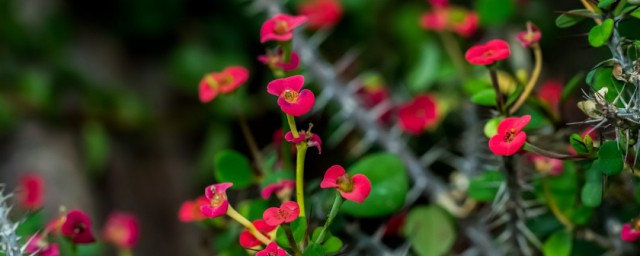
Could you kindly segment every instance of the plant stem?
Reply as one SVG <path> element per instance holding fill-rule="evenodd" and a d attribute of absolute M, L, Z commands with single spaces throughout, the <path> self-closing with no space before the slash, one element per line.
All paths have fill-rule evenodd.
<path fill-rule="evenodd" d="M 581 2 L 586 9 L 593 13 L 597 13 L 595 9 L 586 1 L 588 0 L 581 0 Z M 598 25 L 602 24 L 602 20 L 598 18 L 594 18 L 594 20 Z"/>
<path fill-rule="evenodd" d="M 456 39 L 452 35 L 451 33 L 447 32 L 438 33 L 449 56 L 456 69 L 463 79 L 467 77 L 467 72 L 466 67 L 463 61 L 463 56 L 458 43 Z"/>
<path fill-rule="evenodd" d="M 297 200 L 300 210 L 300 216 L 305 217 L 306 212 L 305 208 L 304 197 L 304 165 L 307 148 L 307 144 L 304 142 L 296 145 L 297 150 L 296 169 L 296 196 Z"/>
<path fill-rule="evenodd" d="M 250 233 L 264 244 L 267 245 L 271 242 L 271 240 L 258 231 L 252 223 L 243 216 L 236 211 L 230 204 L 229 206 L 226 214 L 249 230 Z"/>
<path fill-rule="evenodd" d="M 343 202 L 343 201 L 342 197 L 338 191 L 336 191 L 336 196 L 333 204 L 329 214 L 328 218 L 319 235 L 315 242 L 316 243 L 320 244 L 323 240 L 325 235 L 326 235 L 328 227 L 330 226 L 333 220 L 337 215 L 338 211 L 341 206 Z"/>
<path fill-rule="evenodd" d="M 573 230 L 574 226 L 572 222 L 564 215 L 558 207 L 558 206 L 550 190 L 548 183 L 547 178 L 543 178 L 543 186 L 544 196 L 548 203 L 548 205 L 552 212 L 561 223 L 569 230 Z"/>
<path fill-rule="evenodd" d="M 563 160 L 570 159 L 585 159 L 590 158 L 593 156 L 587 155 L 574 155 L 562 154 L 542 149 L 530 143 L 526 142 L 523 148 L 524 150 L 529 152 L 551 158 Z"/>
<path fill-rule="evenodd" d="M 259 173 L 259 176 L 264 176 L 264 172 L 262 168 L 264 163 L 262 155 L 258 147 L 254 137 L 251 132 L 248 126 L 246 119 L 242 113 L 239 110 L 237 114 L 240 126 L 243 134 L 256 164 L 257 169 Z"/>
<path fill-rule="evenodd" d="M 121 249 L 119 250 L 118 251 L 118 256 L 133 256 L 133 254 L 131 250 L 132 249 Z"/>
<path fill-rule="evenodd" d="M 302 254 L 294 238 L 293 234 L 291 230 L 290 223 L 283 223 L 281 226 L 284 230 L 290 246 L 291 247 L 293 251 L 295 256 L 299 256 L 302 255 Z"/>
<path fill-rule="evenodd" d="M 71 255 L 74 256 L 78 256 L 78 253 L 77 244 L 76 244 L 72 242 L 71 243 Z"/>
<path fill-rule="evenodd" d="M 504 114 L 504 109 L 503 98 L 500 90 L 499 83 L 497 78 L 497 74 L 495 68 L 491 67 L 489 69 L 491 79 L 496 95 L 497 108 L 500 114 Z"/>
<path fill-rule="evenodd" d="M 290 62 L 292 47 L 292 40 L 288 40 L 288 41 L 282 43 L 281 42 L 283 63 L 288 63 Z"/>
<path fill-rule="evenodd" d="M 300 136 L 298 131 L 296 125 L 294 117 L 288 114 L 286 114 L 287 120 L 291 131 L 294 138 L 298 138 Z"/>
<path fill-rule="evenodd" d="M 518 99 L 510 109 L 509 114 L 515 113 L 524 103 L 532 91 L 536 84 L 541 72 L 542 64 L 542 53 L 540 47 L 538 43 L 533 43 L 532 48 L 534 53 L 534 57 L 535 65 L 529 80 L 525 87 L 524 92 L 520 95 Z"/>

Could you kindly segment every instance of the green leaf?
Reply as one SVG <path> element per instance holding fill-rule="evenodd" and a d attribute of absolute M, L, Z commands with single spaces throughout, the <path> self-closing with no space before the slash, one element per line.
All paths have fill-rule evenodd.
<path fill-rule="evenodd" d="M 235 185 L 231 188 L 238 189 L 245 188 L 252 184 L 255 180 L 249 161 L 244 155 L 232 150 L 225 150 L 216 154 L 214 161 L 215 170 L 214 173 L 218 182 L 231 182 Z"/>
<path fill-rule="evenodd" d="M 563 163 L 563 171 L 561 175 L 553 177 L 553 176 L 543 178 L 556 205 L 561 212 L 565 215 L 570 215 L 577 203 L 578 191 L 578 184 L 575 166 L 572 162 L 567 161 Z"/>
<path fill-rule="evenodd" d="M 465 81 L 464 80 L 464 85 L 463 87 L 465 92 L 469 95 L 473 95 L 483 90 L 493 88 L 490 82 L 486 81 L 482 79 L 469 79 Z"/>
<path fill-rule="evenodd" d="M 323 256 L 327 254 L 321 245 L 312 242 L 309 245 L 305 250 L 303 253 L 304 256 Z"/>
<path fill-rule="evenodd" d="M 592 168 L 596 168 L 606 175 L 614 175 L 620 173 L 623 169 L 624 165 L 623 158 L 622 154 L 619 149 L 616 141 L 607 141 L 603 143 L 598 152 L 598 159 L 594 161 Z"/>
<path fill-rule="evenodd" d="M 590 152 L 588 147 L 585 143 L 580 135 L 575 133 L 570 136 L 570 144 L 577 153 L 582 155 L 591 153 Z"/>
<path fill-rule="evenodd" d="M 575 75 L 567 82 L 562 91 L 561 98 L 562 101 L 566 101 L 566 100 L 576 88 L 580 85 L 582 80 L 585 75 L 584 72 L 579 72 L 579 73 Z"/>
<path fill-rule="evenodd" d="M 83 141 L 83 151 L 87 167 L 93 177 L 95 177 L 102 173 L 107 161 L 109 153 L 109 140 L 108 135 L 101 123 L 91 122 L 83 127 L 82 135 Z"/>
<path fill-rule="evenodd" d="M 421 56 L 416 64 L 412 65 L 414 68 L 407 74 L 407 83 L 410 90 L 414 92 L 424 92 L 437 80 L 438 68 L 441 63 L 441 53 L 434 39 L 430 38 L 424 42 L 421 48 Z"/>
<path fill-rule="evenodd" d="M 617 91 L 618 92 L 622 92 L 624 87 L 623 83 L 617 80 L 613 77 L 612 72 L 613 68 L 609 66 L 604 66 L 593 70 L 589 72 L 586 78 L 586 81 L 591 87 L 596 92 L 603 88 L 607 88 L 608 92 L 606 93 L 605 98 L 608 102 L 613 102 L 618 95 Z M 628 102 L 629 100 L 625 93 L 620 97 Z M 622 100 L 618 100 L 618 107 L 623 107 Z"/>
<path fill-rule="evenodd" d="M 352 175 L 359 173 L 367 176 L 371 183 L 371 191 L 366 200 L 362 203 L 356 203 L 352 201 L 346 201 L 343 205 L 341 210 L 345 213 L 353 216 L 362 217 L 378 217 L 388 215 L 394 213 L 403 206 L 409 186 L 404 164 L 400 158 L 394 154 L 384 153 L 370 154 L 350 167 L 348 173 Z"/>
<path fill-rule="evenodd" d="M 591 169 L 590 167 L 586 172 L 586 179 L 585 184 L 582 189 L 581 198 L 584 205 L 590 207 L 595 207 L 599 206 L 602 200 L 602 175 L 601 171 L 593 167 L 593 164 Z"/>
<path fill-rule="evenodd" d="M 238 210 L 240 214 L 244 216 L 251 221 L 259 219 L 262 219 L 263 214 L 265 210 L 269 208 L 269 203 L 267 200 L 259 199 L 253 200 L 245 200 L 240 202 L 238 206 Z"/>
<path fill-rule="evenodd" d="M 601 8 L 607 8 L 617 1 L 618 0 L 602 0 L 598 3 L 598 7 Z"/>
<path fill-rule="evenodd" d="M 338 252 L 342 247 L 343 246 L 343 242 L 338 238 L 334 236 L 329 232 L 325 235 L 325 241 L 320 243 L 324 249 L 325 253 L 330 254 Z M 314 231 L 312 235 L 311 241 L 316 241 L 323 227 L 319 227 L 314 230 Z"/>
<path fill-rule="evenodd" d="M 306 217 L 300 217 L 290 223 L 291 228 L 293 235 L 295 241 L 298 242 L 302 241 L 307 228 Z M 281 227 L 277 229 L 276 236 L 276 241 L 278 245 L 284 248 L 290 248 L 290 247 L 284 228 Z"/>
<path fill-rule="evenodd" d="M 543 249 L 544 255 L 549 256 L 568 256 L 571 254 L 573 239 L 571 232 L 565 229 L 563 229 L 555 232 L 545 241 Z"/>
<path fill-rule="evenodd" d="M 570 27 L 585 19 L 589 16 L 593 14 L 592 12 L 586 9 L 579 9 L 575 10 L 572 10 L 562 14 L 556 18 L 555 22 L 557 27 L 561 28 L 565 28 Z"/>
<path fill-rule="evenodd" d="M 592 27 L 589 33 L 588 39 L 590 44 L 595 47 L 599 47 L 604 45 L 609 39 L 612 33 L 614 25 L 614 21 L 611 19 L 606 19 L 602 24 Z"/>
<path fill-rule="evenodd" d="M 504 178 L 500 172 L 496 171 L 485 171 L 482 175 L 471 180 L 469 184 L 468 192 L 469 196 L 477 201 L 484 202 L 491 202 L 495 197 L 500 186 L 504 180 Z"/>
<path fill-rule="evenodd" d="M 631 13 L 630 12 L 630 16 L 634 17 L 638 19 L 640 19 L 640 9 L 637 9 Z M 634 7 L 633 7 L 631 8 L 636 8 Z"/>
<path fill-rule="evenodd" d="M 511 0 L 477 0 L 475 7 L 480 19 L 480 23 L 484 25 L 498 25 L 506 23 L 513 15 L 515 10 L 515 2 Z"/>
<path fill-rule="evenodd" d="M 449 215 L 442 209 L 436 206 L 420 206 L 412 209 L 407 216 L 403 229 L 404 236 L 409 240 L 414 251 L 421 256 L 434 256 L 445 255 L 449 252 L 455 241 L 456 237 L 456 233 L 454 225 Z"/>
<path fill-rule="evenodd" d="M 484 133 L 487 138 L 490 138 L 497 134 L 497 128 L 502 119 L 503 118 L 495 118 L 488 120 L 484 127 Z"/>
<path fill-rule="evenodd" d="M 489 89 L 485 89 L 474 94 L 471 98 L 471 102 L 483 106 L 496 106 L 496 94 L 495 89 L 491 88 Z"/>

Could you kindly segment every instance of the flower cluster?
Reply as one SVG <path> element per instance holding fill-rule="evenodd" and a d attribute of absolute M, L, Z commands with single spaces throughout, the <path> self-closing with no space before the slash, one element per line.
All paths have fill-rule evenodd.
<path fill-rule="evenodd" d="M 433 8 L 431 11 L 423 14 L 420 19 L 420 25 L 426 29 L 440 32 L 445 31 L 451 31 L 465 37 L 468 37 L 474 34 L 477 29 L 479 21 L 478 16 L 475 12 L 460 7 L 448 5 L 448 1 L 431 1 Z"/>

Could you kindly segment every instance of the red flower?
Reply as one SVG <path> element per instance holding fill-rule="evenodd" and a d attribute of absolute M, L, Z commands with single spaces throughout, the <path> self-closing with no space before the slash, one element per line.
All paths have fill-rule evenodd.
<path fill-rule="evenodd" d="M 465 14 L 461 20 L 455 20 L 451 21 L 451 26 L 453 31 L 464 37 L 468 37 L 474 34 L 478 26 L 479 20 L 478 15 L 474 12 L 469 11 Z"/>
<path fill-rule="evenodd" d="M 300 209 L 297 202 L 288 201 L 283 203 L 279 208 L 275 207 L 268 208 L 263 214 L 263 218 L 265 222 L 269 225 L 273 226 L 277 226 L 283 223 L 289 223 L 297 219 L 300 213 Z"/>
<path fill-rule="evenodd" d="M 290 59 L 288 63 L 284 63 L 281 49 L 278 53 L 269 52 L 265 55 L 258 56 L 258 60 L 268 66 L 272 69 L 281 69 L 285 71 L 289 71 L 294 70 L 299 66 L 300 61 L 299 56 L 295 51 L 291 51 Z"/>
<path fill-rule="evenodd" d="M 194 200 L 190 200 L 186 201 L 182 204 L 178 214 L 179 221 L 185 222 L 200 221 L 206 219 L 206 216 L 203 215 L 200 209 L 202 205 L 206 205 L 209 204 L 209 200 L 205 196 L 201 196 Z"/>
<path fill-rule="evenodd" d="M 622 228 L 622 230 L 620 234 L 621 239 L 627 242 L 634 242 L 640 239 L 640 228 L 637 226 L 640 224 L 638 220 L 634 220 L 633 219 L 632 224 L 624 224 Z"/>
<path fill-rule="evenodd" d="M 256 256 L 287 256 L 286 251 L 278 247 L 277 243 L 275 242 L 271 242 L 265 249 L 260 251 L 256 253 Z"/>
<path fill-rule="evenodd" d="M 492 152 L 497 155 L 509 156 L 517 153 L 524 144 L 526 140 L 526 133 L 522 132 L 522 129 L 531 121 L 531 116 L 526 115 L 519 118 L 517 117 L 512 117 L 506 118 L 499 123 L 497 130 L 497 134 L 492 137 L 489 141 L 489 147 Z"/>
<path fill-rule="evenodd" d="M 249 72 L 246 68 L 239 66 L 233 66 L 225 68 L 222 72 L 215 73 L 215 72 L 206 74 L 200 82 L 199 85 L 199 91 L 200 101 L 204 103 L 210 102 L 212 100 L 220 93 L 225 94 L 231 92 L 247 81 L 249 76 Z"/>
<path fill-rule="evenodd" d="M 435 100 L 432 95 L 425 94 L 415 97 L 412 101 L 400 106 L 398 110 L 400 126 L 403 130 L 412 134 L 419 134 L 429 127 L 436 123 L 438 119 L 437 112 L 437 105 Z"/>
<path fill-rule="evenodd" d="M 308 18 L 308 29 L 319 29 L 327 27 L 331 27 L 338 23 L 341 18 L 343 14 L 343 10 L 341 5 L 338 0 L 312 0 L 301 3 L 298 7 L 298 12 Z"/>
<path fill-rule="evenodd" d="M 301 75 L 297 75 L 286 78 L 277 79 L 267 84 L 267 92 L 278 97 L 278 104 L 284 113 L 294 116 L 300 116 L 305 114 L 312 108 L 315 101 L 315 95 L 308 89 L 301 90 L 304 84 L 304 77 Z"/>
<path fill-rule="evenodd" d="M 437 8 L 441 8 L 446 7 L 449 5 L 448 0 L 428 0 L 429 3 L 433 6 Z"/>
<path fill-rule="evenodd" d="M 492 40 L 483 45 L 477 45 L 472 47 L 467 51 L 465 55 L 465 59 L 471 64 L 476 65 L 490 65 L 497 61 L 505 59 L 509 57 L 510 53 L 510 49 L 508 43 L 502 40 L 496 39 L 497 40 Z"/>
<path fill-rule="evenodd" d="M 346 173 L 343 167 L 338 165 L 334 165 L 327 170 L 320 185 L 321 188 L 336 188 L 345 199 L 360 203 L 364 201 L 371 191 L 371 184 L 368 178 L 362 174 L 356 174 L 352 176 Z"/>
<path fill-rule="evenodd" d="M 108 219 L 106 223 L 102 233 L 105 240 L 111 242 L 119 248 L 122 249 L 130 249 L 135 246 L 138 240 L 139 236 L 139 223 L 137 219 L 134 215 L 123 213 L 116 212 L 111 214 Z"/>
<path fill-rule="evenodd" d="M 95 239 L 92 233 L 90 219 L 85 213 L 80 210 L 72 210 L 66 214 L 66 216 L 61 228 L 61 233 L 66 236 L 70 237 L 72 242 L 78 244 L 86 244 L 95 242 Z"/>
<path fill-rule="evenodd" d="M 447 11 L 444 9 L 437 9 L 433 11 L 423 14 L 420 18 L 420 23 L 421 27 L 429 30 L 440 31 L 444 31 L 447 27 Z"/>
<path fill-rule="evenodd" d="M 200 206 L 200 210 L 203 215 L 210 218 L 214 218 L 225 215 L 228 209 L 229 205 L 226 194 L 226 190 L 234 184 L 232 183 L 218 183 L 220 184 L 209 185 L 205 190 L 205 197 L 209 200 L 208 204 L 204 204 Z"/>
<path fill-rule="evenodd" d="M 458 7 L 442 5 L 444 6 L 436 6 L 436 8 L 430 12 L 424 13 L 420 18 L 420 26 L 426 29 L 437 31 L 451 31 L 465 37 L 471 36 L 476 31 L 479 22 L 478 15 L 474 12 Z"/>
<path fill-rule="evenodd" d="M 35 234 L 30 237 L 24 251 L 30 255 L 41 256 L 59 256 L 59 248 L 57 244 L 53 243 L 48 243 L 40 234 Z"/>
<path fill-rule="evenodd" d="M 558 176 L 562 174 L 563 170 L 563 163 L 561 160 L 547 157 L 538 155 L 530 154 L 532 155 L 528 155 L 528 159 L 533 163 L 535 170 L 547 175 L 552 176 Z"/>
<path fill-rule="evenodd" d="M 288 198 L 295 187 L 295 181 L 293 180 L 282 180 L 278 182 L 273 184 L 268 185 L 262 189 L 261 194 L 262 198 L 267 199 L 269 198 L 271 194 L 275 193 L 277 194 L 279 198 L 283 199 L 284 198 Z"/>
<path fill-rule="evenodd" d="M 559 106 L 563 89 L 563 84 L 558 81 L 554 80 L 550 80 L 541 85 L 537 92 L 537 97 L 555 114 L 559 113 Z"/>
<path fill-rule="evenodd" d="M 28 174 L 21 177 L 19 185 L 18 201 L 21 206 L 27 209 L 34 210 L 42 207 L 43 202 L 44 186 L 44 182 L 41 176 L 34 174 Z"/>
<path fill-rule="evenodd" d="M 295 144 L 300 143 L 306 141 L 308 147 L 317 147 L 320 155 L 321 153 L 321 148 L 322 142 L 321 138 L 317 135 L 312 133 L 309 131 L 299 131 L 299 136 L 296 138 L 294 138 L 292 133 L 288 131 L 285 135 L 285 140 L 288 140 L 287 141 Z"/>
<path fill-rule="evenodd" d="M 247 229 L 240 234 L 239 238 L 241 246 L 245 248 L 250 248 L 261 245 L 263 243 L 254 236 Z M 252 222 L 252 223 L 257 230 L 268 238 L 271 239 L 270 233 L 278 227 L 269 225 L 263 220 L 256 220 Z"/>
<path fill-rule="evenodd" d="M 293 30 L 298 26 L 302 24 L 308 20 L 305 16 L 292 16 L 285 14 L 278 14 L 267 20 L 262 25 L 260 33 L 261 37 L 261 43 L 263 43 L 271 40 L 280 41 L 287 41 L 291 39 Z"/>
<path fill-rule="evenodd" d="M 526 31 L 517 33 L 517 40 L 521 43 L 523 47 L 529 47 L 534 44 L 538 42 L 541 38 L 541 33 L 535 24 L 531 23 L 532 22 L 527 22 L 527 29 Z"/>

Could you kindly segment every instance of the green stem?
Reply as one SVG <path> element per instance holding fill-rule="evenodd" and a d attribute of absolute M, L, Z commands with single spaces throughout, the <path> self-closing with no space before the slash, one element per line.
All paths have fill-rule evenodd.
<path fill-rule="evenodd" d="M 492 83 L 493 86 L 496 94 L 497 108 L 500 114 L 504 114 L 504 109 L 503 98 L 500 89 L 496 71 L 494 67 L 490 67 L 489 70 Z"/>
<path fill-rule="evenodd" d="M 532 74 L 527 83 L 523 92 L 518 99 L 509 110 L 509 114 L 513 114 L 522 106 L 533 90 L 537 82 L 541 72 L 542 64 L 542 53 L 540 47 L 538 43 L 533 43 L 532 48 L 534 53 L 535 65 Z"/>
<path fill-rule="evenodd" d="M 297 150 L 296 169 L 296 195 L 297 201 L 299 205 L 300 211 L 300 216 L 305 217 L 306 212 L 305 208 L 304 199 L 304 165 L 307 148 L 307 146 L 305 142 L 296 145 Z"/>
<path fill-rule="evenodd" d="M 525 144 L 523 148 L 523 150 L 536 154 L 551 158 L 563 160 L 568 159 L 584 159 L 591 158 L 594 156 L 588 155 L 571 155 L 558 153 L 542 149 L 534 145 L 527 142 L 525 142 Z"/>
<path fill-rule="evenodd" d="M 78 253 L 77 244 L 76 244 L 72 242 L 71 247 L 71 255 L 74 256 L 78 256 Z"/>
<path fill-rule="evenodd" d="M 329 214 L 328 218 L 319 235 L 315 242 L 319 244 L 324 240 L 324 236 L 326 235 L 328 227 L 330 226 L 333 220 L 337 215 L 339 208 L 340 208 L 343 201 L 342 197 L 338 191 L 336 191 L 336 196 L 333 204 Z"/>
<path fill-rule="evenodd" d="M 258 231 L 252 223 L 243 216 L 236 211 L 230 204 L 229 206 L 226 214 L 249 230 L 249 232 L 261 242 L 266 245 L 268 245 L 271 241 L 271 240 Z"/>
<path fill-rule="evenodd" d="M 437 34 L 439 35 L 446 50 L 451 60 L 458 72 L 464 80 L 467 76 L 467 72 L 462 53 L 459 45 L 457 40 L 453 37 L 451 33 L 447 32 L 441 32 Z"/>
<path fill-rule="evenodd" d="M 284 230 L 290 246 L 294 252 L 294 255 L 297 256 L 301 256 L 302 254 L 295 240 L 289 223 L 283 223 L 281 226 Z"/>
<path fill-rule="evenodd" d="M 238 111 L 238 114 L 237 114 L 241 130 L 256 164 L 257 169 L 259 177 L 261 178 L 264 176 L 263 165 L 264 163 L 262 155 L 258 147 L 254 137 L 250 130 L 245 117 L 244 116 L 241 111 Z"/>
<path fill-rule="evenodd" d="M 293 116 L 288 114 L 286 114 L 287 120 L 291 131 L 294 138 L 298 138 L 300 136 L 296 126 L 295 120 Z"/>
<path fill-rule="evenodd" d="M 131 250 L 132 249 L 124 248 L 119 250 L 118 251 L 118 256 L 133 256 L 133 254 Z"/>
<path fill-rule="evenodd" d="M 290 62 L 292 47 L 292 40 L 288 40 L 290 41 L 283 42 L 281 43 L 282 51 L 283 63 L 288 63 Z"/>

